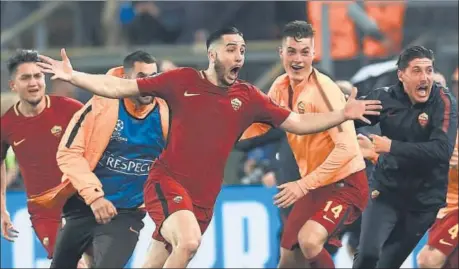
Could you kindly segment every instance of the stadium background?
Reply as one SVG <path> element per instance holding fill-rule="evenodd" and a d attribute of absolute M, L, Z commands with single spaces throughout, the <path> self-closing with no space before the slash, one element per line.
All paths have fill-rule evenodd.
<path fill-rule="evenodd" d="M 119 1 L 101 1 L 51 2 L 1 1 L 1 111 L 5 111 L 15 99 L 8 89 L 8 76 L 5 66 L 6 61 L 17 48 L 38 49 L 42 54 L 57 57 L 61 47 L 65 47 L 76 69 L 93 73 L 104 73 L 111 67 L 121 64 L 124 56 L 136 49 L 143 49 L 153 54 L 160 62 L 161 69 L 166 70 L 179 66 L 190 66 L 203 69 L 207 66 L 205 40 L 208 33 L 224 25 L 234 25 L 243 31 L 248 47 L 245 65 L 240 76 L 266 91 L 276 76 L 282 73 L 277 51 L 279 32 L 286 22 L 297 19 L 312 22 L 316 30 L 317 61 L 316 67 L 336 80 L 347 80 L 358 86 L 360 95 L 376 87 L 393 83 L 395 78 L 395 58 L 403 47 L 413 44 L 424 45 L 434 50 L 436 58 L 436 70 L 444 75 L 448 87 L 456 83 L 451 76 L 458 65 L 458 1 L 420 1 L 396 2 L 392 1 L 348 2 L 262 1 L 242 2 Z M 191 267 L 230 267 L 248 268 L 275 267 L 278 259 L 278 243 L 282 221 L 279 212 L 272 204 L 273 182 L 280 182 L 287 168 L 278 158 L 280 139 L 258 146 L 253 145 L 234 149 L 228 161 L 224 180 L 225 186 L 219 198 L 214 220 L 209 231 L 205 234 L 202 247 L 193 261 Z M 20 232 L 17 242 L 12 244 L 1 239 L 1 268 L 16 268 L 49 267 L 45 253 L 30 227 L 21 178 L 14 160 L 14 153 L 10 151 L 8 159 L 9 187 L 6 201 L 13 221 Z M 84 102 L 90 98 L 89 94 L 63 82 L 48 82 L 48 93 L 74 97 Z M 147 216 L 140 241 L 128 267 L 141 266 L 153 225 Z M 338 268 L 350 268 L 351 259 L 343 247 L 335 256 Z M 415 256 L 425 242 L 425 237 L 404 264 L 404 268 L 416 268 Z"/>

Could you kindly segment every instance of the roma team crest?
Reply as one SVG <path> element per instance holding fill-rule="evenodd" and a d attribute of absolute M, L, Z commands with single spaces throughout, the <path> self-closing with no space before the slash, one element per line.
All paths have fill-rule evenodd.
<path fill-rule="evenodd" d="M 176 203 L 180 203 L 183 199 L 183 197 L 181 196 L 175 196 L 173 199 L 174 202 Z"/>
<path fill-rule="evenodd" d="M 62 128 L 63 127 L 59 126 L 55 125 L 57 126 L 52 127 L 51 132 L 54 136 L 59 137 L 61 136 L 62 132 Z"/>
<path fill-rule="evenodd" d="M 428 121 L 429 119 L 427 114 L 425 113 L 423 113 L 418 116 L 418 120 L 419 124 L 423 127 L 426 127 L 428 123 Z"/>
<path fill-rule="evenodd" d="M 238 98 L 234 98 L 231 100 L 231 104 L 233 108 L 235 111 L 239 110 L 242 105 L 242 103 Z"/>
<path fill-rule="evenodd" d="M 302 101 L 300 101 L 297 106 L 297 109 L 300 114 L 304 114 L 305 112 L 305 103 Z"/>

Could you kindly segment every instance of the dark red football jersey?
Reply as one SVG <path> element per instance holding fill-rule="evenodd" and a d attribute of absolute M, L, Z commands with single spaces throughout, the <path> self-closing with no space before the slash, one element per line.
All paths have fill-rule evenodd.
<path fill-rule="evenodd" d="M 1 118 L 1 158 L 4 159 L 7 151 L 10 146 L 14 150 L 21 174 L 24 180 L 27 196 L 35 195 L 59 185 L 61 181 L 62 174 L 57 164 L 56 157 L 57 150 L 62 136 L 66 128 L 74 113 L 78 111 L 83 105 L 79 102 L 71 98 L 56 96 L 50 96 L 46 95 L 46 107 L 39 115 L 32 117 L 26 117 L 21 114 L 18 109 L 19 102 L 8 110 Z M 30 215 L 44 211 L 39 208 L 29 208 Z"/>
<path fill-rule="evenodd" d="M 138 79 L 138 86 L 142 95 L 155 95 L 167 101 L 170 109 L 171 125 L 167 145 L 165 150 L 150 172 L 150 180 L 160 180 L 151 176 L 166 173 L 171 175 L 181 183 L 189 193 L 195 205 L 205 207 L 212 207 L 221 187 L 226 160 L 234 145 L 247 127 L 256 122 L 266 123 L 277 127 L 289 116 L 290 112 L 273 103 L 266 95 L 249 83 L 238 81 L 228 89 L 215 86 L 206 79 L 203 73 L 191 68 L 180 68 L 175 70 L 159 74 L 153 77 Z"/>

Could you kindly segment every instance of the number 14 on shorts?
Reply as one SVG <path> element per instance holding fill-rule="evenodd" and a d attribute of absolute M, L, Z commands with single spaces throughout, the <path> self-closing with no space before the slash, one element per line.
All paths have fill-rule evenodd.
<path fill-rule="evenodd" d="M 326 220 L 333 223 L 340 218 L 340 215 L 343 210 L 343 206 L 344 205 L 338 204 L 334 201 L 330 200 L 332 201 L 327 201 L 326 205 L 323 210 L 326 214 L 322 217 Z M 328 213 L 332 213 L 334 220 L 330 219 L 329 215 Z M 333 205 L 333 203 L 337 204 L 338 205 Z"/>

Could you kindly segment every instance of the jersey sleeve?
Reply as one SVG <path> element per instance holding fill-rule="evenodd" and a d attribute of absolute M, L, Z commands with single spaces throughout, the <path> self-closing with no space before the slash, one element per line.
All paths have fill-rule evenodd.
<path fill-rule="evenodd" d="M 286 109 L 281 107 L 277 104 L 269 97 L 258 89 L 251 85 L 251 104 L 253 116 L 253 122 L 262 123 L 268 124 L 274 127 L 279 127 L 287 118 L 291 112 Z"/>
<path fill-rule="evenodd" d="M 241 140 L 249 139 L 252 138 L 263 135 L 269 131 L 271 127 L 270 125 L 263 123 L 254 123 L 246 129 L 242 135 L 240 139 Z M 279 102 L 278 97 L 279 97 L 278 93 L 276 89 L 273 85 L 268 92 L 268 97 L 271 98 L 277 102 Z"/>
<path fill-rule="evenodd" d="M 59 145 L 56 156 L 57 163 L 64 176 L 68 178 L 80 195 L 88 205 L 100 197 L 104 196 L 102 185 L 98 178 L 92 171 L 88 161 L 84 156 L 86 149 L 86 141 L 88 138 L 86 134 L 91 134 L 95 119 L 93 109 L 93 104 L 95 97 L 93 97 L 84 107 L 75 113 L 70 121 Z"/>
<path fill-rule="evenodd" d="M 157 74 L 153 76 L 142 78 L 137 79 L 137 84 L 141 95 L 148 96 L 148 95 L 155 96 L 159 97 L 163 99 L 167 102 L 172 102 L 177 94 L 177 86 L 181 84 L 182 81 L 186 81 L 190 76 L 191 72 L 194 72 L 194 70 L 190 68 L 179 68 L 173 70 Z"/>

